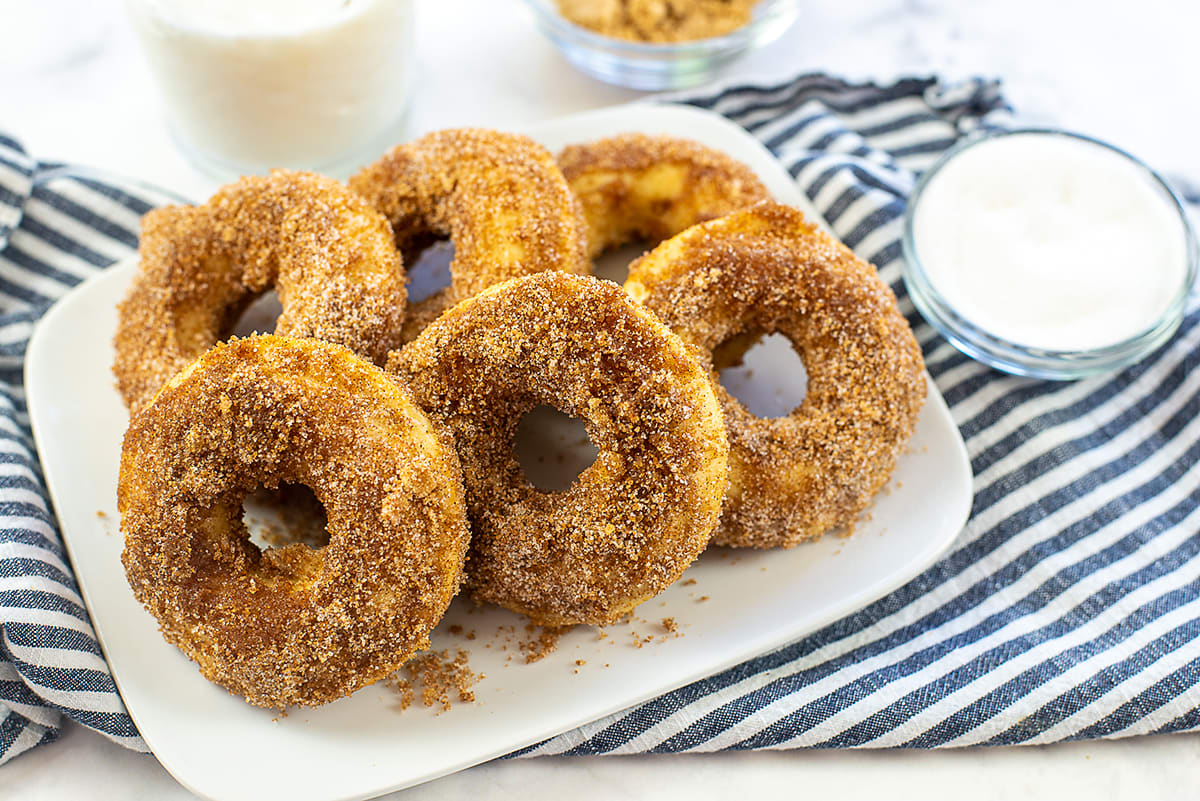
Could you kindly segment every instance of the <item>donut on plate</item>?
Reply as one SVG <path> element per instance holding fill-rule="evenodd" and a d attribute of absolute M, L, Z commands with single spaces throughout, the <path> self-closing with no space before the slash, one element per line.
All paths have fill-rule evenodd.
<path fill-rule="evenodd" d="M 591 271 L 586 255 L 586 228 L 577 202 L 549 151 L 526 136 L 483 129 L 451 129 L 432 133 L 397 147 L 350 179 L 349 185 L 389 219 L 406 263 L 414 263 L 421 250 L 437 238 L 449 237 L 454 246 L 450 286 L 410 307 L 402 338 L 408 342 L 444 310 L 494 284 L 518 276 L 549 270 L 583 273 Z"/>
<path fill-rule="evenodd" d="M 770 194 L 750 168 L 721 152 L 692 141 L 668 136 L 629 133 L 564 148 L 557 160 L 581 205 L 587 224 L 590 257 L 631 241 L 642 240 L 656 244 L 691 226 L 770 198 Z"/>
<path fill-rule="evenodd" d="M 137 274 L 118 310 L 114 370 L 120 394 L 132 412 L 140 408 L 173 375 L 227 334 L 247 306 L 258 296 L 274 286 L 283 308 L 274 330 L 280 334 L 318 338 L 345 346 L 378 364 L 397 343 L 406 298 L 405 275 L 386 219 L 340 183 L 316 174 L 276 170 L 266 177 L 247 177 L 223 188 L 202 206 L 173 206 L 150 211 L 143 219 Z"/>
<path fill-rule="evenodd" d="M 233 340 L 210 350 L 170 380 L 130 424 L 122 448 L 118 501 L 125 544 L 123 561 L 133 594 L 158 620 L 165 638 L 197 663 L 204 676 L 257 706 L 322 705 L 386 676 L 423 647 L 460 584 L 469 535 L 458 463 L 452 448 L 395 379 L 341 347 L 316 341 L 267 335 Z M 285 483 L 308 486 L 327 511 L 329 543 L 317 551 L 299 542 L 262 551 L 250 541 L 242 516 L 242 500 L 257 487 L 275 488 Z"/>
<path fill-rule="evenodd" d="M 476 599 L 503 605 L 544 625 L 613 622 L 672 583 L 707 544 L 717 520 L 726 483 L 726 444 L 720 410 L 704 369 L 676 336 L 612 282 L 548 271 L 498 284 L 449 310 L 389 361 L 388 368 L 410 383 L 419 404 L 451 430 L 462 465 L 473 534 L 467 581 Z M 513 452 L 514 435 L 525 412 L 544 404 L 583 421 L 599 455 L 565 492 L 542 493 L 527 480 Z"/>
<path fill-rule="evenodd" d="M 772 203 L 764 203 L 688 229 L 633 263 L 625 290 L 661 317 L 682 339 L 705 354 L 712 368 L 712 381 L 723 408 L 730 444 L 729 489 L 714 544 L 763 548 L 793 545 L 819 537 L 831 528 L 850 524 L 887 480 L 914 427 L 927 390 L 921 352 L 890 290 L 871 265 L 805 220 L 797 209 Z M 808 379 L 806 396 L 796 409 L 781 418 L 757 418 L 719 384 L 713 352 L 731 341 L 740 352 L 761 335 L 778 332 L 788 338 L 804 362 Z"/>

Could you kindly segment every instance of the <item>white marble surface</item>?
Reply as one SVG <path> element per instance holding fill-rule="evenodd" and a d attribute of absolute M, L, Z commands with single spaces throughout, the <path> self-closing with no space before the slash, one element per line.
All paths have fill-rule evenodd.
<path fill-rule="evenodd" d="M 1009 97 L 1025 119 L 1081 130 L 1128 148 L 1152 165 L 1200 184 L 1200 149 L 1194 144 L 1200 113 L 1193 81 L 1200 8 L 1177 0 L 1142 0 L 1134 6 L 1079 0 L 917 0 L 864 3 L 811 0 L 801 20 L 783 39 L 734 65 L 731 75 L 772 79 L 816 69 L 884 80 L 903 74 L 983 75 L 1003 77 Z M 479 801 L 552 798 L 747 797 L 978 798 L 1195 799 L 1200 793 L 1200 734 L 1030 748 L 977 749 L 931 752 L 799 752 L 524 760 L 491 763 L 396 795 L 406 799 L 476 797 Z M 160 106 L 115 0 L 76 0 L 109 26 L 97 55 L 48 73 L 0 73 L 0 129 L 18 135 L 36 157 L 81 162 L 135 176 L 202 199 L 216 183 L 186 164 L 164 129 Z M 462 123 L 506 127 L 635 98 L 638 94 L 597 83 L 574 72 L 540 36 L 516 0 L 419 0 L 418 86 L 409 121 L 410 134 Z M 151 757 L 129 753 L 72 724 L 58 743 L 34 750 L 0 769 L 0 800 L 190 798 Z M 0 0 L 0 12 L 12 4 L 31 0 Z"/>
<path fill-rule="evenodd" d="M 1200 737 L 1185 735 L 1036 747 L 959 749 L 950 751 L 807 751 L 523 759 L 497 761 L 383 797 L 391 801 L 431 801 L 468 798 L 477 801 L 615 801 L 651 799 L 826 799 L 887 799 L 893 801 L 1004 801 L 1010 799 L 1194 801 L 1200 793 Z M 132 754 L 73 724 L 58 743 L 29 752 L 0 769 L 0 799 L 27 801 L 182 801 L 195 797 L 178 785 L 151 757 Z"/>

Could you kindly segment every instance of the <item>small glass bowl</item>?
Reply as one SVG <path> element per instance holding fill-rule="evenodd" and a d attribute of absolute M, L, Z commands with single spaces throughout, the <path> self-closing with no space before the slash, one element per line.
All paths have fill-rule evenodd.
<path fill-rule="evenodd" d="M 798 0 L 763 0 L 753 9 L 751 22 L 727 35 L 707 39 L 667 44 L 641 43 L 602 35 L 567 21 L 559 12 L 554 0 L 525 0 L 543 33 L 556 45 L 571 64 L 586 74 L 605 82 L 637 90 L 656 91 L 692 87 L 710 79 L 723 67 L 754 47 L 764 45 L 778 38 L 795 20 L 799 9 Z"/>
<path fill-rule="evenodd" d="M 1200 253 L 1195 232 L 1177 195 L 1161 177 L 1144 163 L 1127 152 L 1105 142 L 1083 135 L 1052 129 L 1026 128 L 985 133 L 967 138 L 949 150 L 922 175 L 907 203 L 902 238 L 903 257 L 901 269 L 907 292 L 921 315 L 955 347 L 970 357 L 1002 371 L 1017 375 L 1056 380 L 1071 380 L 1113 371 L 1134 364 L 1166 343 L 1174 334 L 1182 321 L 1187 300 L 1196 280 Z M 1183 229 L 1187 262 L 1184 281 L 1163 316 L 1147 329 L 1125 340 L 1104 347 L 1084 350 L 1052 350 L 1018 344 L 992 334 L 958 313 L 932 284 L 923 265 L 915 242 L 914 223 L 923 192 L 944 166 L 965 150 L 995 138 L 1021 134 L 1036 134 L 1073 138 L 1104 147 L 1132 162 L 1160 189 L 1178 213 Z"/>

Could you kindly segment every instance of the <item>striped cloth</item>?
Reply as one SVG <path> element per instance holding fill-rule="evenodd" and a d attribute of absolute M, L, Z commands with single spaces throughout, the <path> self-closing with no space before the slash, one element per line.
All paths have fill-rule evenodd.
<path fill-rule="evenodd" d="M 1200 727 L 1200 372 L 1200 307 L 1194 293 L 1181 331 L 1170 344 L 1122 373 L 1063 384 L 1003 375 L 961 355 L 916 314 L 899 278 L 901 217 L 916 176 L 961 136 L 981 126 L 1004 126 L 1009 116 L 997 83 L 978 81 L 946 86 L 930 80 L 905 80 L 890 86 L 857 85 L 816 74 L 775 86 L 739 86 L 672 98 L 721 113 L 746 128 L 775 154 L 842 240 L 877 267 L 894 289 L 922 347 L 928 367 L 966 441 L 975 478 L 972 516 L 947 557 L 898 591 L 778 652 L 767 655 L 519 752 L 523 756 L 813 747 L 933 747 L 987 744 L 1025 744 L 1194 730 Z"/>
<path fill-rule="evenodd" d="M 30 429 L 23 387 L 24 354 L 33 325 L 53 301 L 90 275 L 135 251 L 141 213 L 174 198 L 164 192 L 105 178 L 90 171 L 34 162 L 16 141 L 0 133 L 0 763 L 59 734 L 63 714 L 129 748 L 146 750 L 116 691 L 66 559 L 44 485 Z"/>
<path fill-rule="evenodd" d="M 775 86 L 734 86 L 675 99 L 715 110 L 747 128 L 776 154 L 841 238 L 878 267 L 897 292 L 969 449 L 976 478 L 972 517 L 948 557 L 896 592 L 790 646 L 522 751 L 517 756 L 804 747 L 918 747 L 1022 743 L 1192 730 L 1200 726 L 1200 513 L 1200 327 L 1194 298 L 1180 333 L 1162 350 L 1122 373 L 1065 384 L 1001 375 L 959 354 L 915 315 L 898 277 L 900 218 L 915 176 L 964 133 L 983 125 L 1004 125 L 1007 112 L 996 84 L 979 80 L 947 86 L 931 80 L 907 80 L 887 86 L 854 84 L 816 74 Z M 112 688 L 62 553 L 44 494 L 24 412 L 20 367 L 30 324 L 61 291 L 133 248 L 137 214 L 163 199 L 145 188 L 58 170 L 47 180 L 14 142 L 0 138 L 0 248 L 0 366 L 0 434 L 6 467 L 0 477 L 0 712 L 0 761 L 55 736 L 62 713 L 132 748 L 141 745 Z"/>

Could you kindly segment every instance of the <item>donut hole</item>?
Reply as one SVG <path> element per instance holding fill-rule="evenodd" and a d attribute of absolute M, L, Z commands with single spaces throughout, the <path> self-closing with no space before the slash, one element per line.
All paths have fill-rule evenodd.
<path fill-rule="evenodd" d="M 453 242 L 445 239 L 432 239 L 420 249 L 412 248 L 415 255 L 410 264 L 406 259 L 406 267 L 408 299 L 410 303 L 419 302 L 450 286 L 451 282 L 450 266 L 455 254 Z"/>
<path fill-rule="evenodd" d="M 734 336 L 713 350 L 714 364 L 718 366 L 720 384 L 752 414 L 761 418 L 777 418 L 787 416 L 801 404 L 807 392 L 808 377 L 803 361 L 790 340 L 781 333 L 749 333 Z"/>
<path fill-rule="evenodd" d="M 329 543 L 325 508 L 310 488 L 302 484 L 287 483 L 275 489 L 259 488 L 243 499 L 243 520 L 250 535 L 250 541 L 262 551 L 291 544 L 300 544 L 317 551 Z"/>
<path fill-rule="evenodd" d="M 269 333 L 274 331 L 279 317 L 282 311 L 282 305 L 276 291 L 272 288 L 263 293 L 252 301 L 222 336 L 222 342 L 233 336 L 242 337 L 260 333 Z"/>
<path fill-rule="evenodd" d="M 575 481 L 596 459 L 599 452 L 590 439 L 583 422 L 551 406 L 540 405 L 525 414 L 518 425 L 514 439 L 514 453 L 528 481 L 540 491 L 550 493 L 561 492 L 570 488 Z"/>
<path fill-rule="evenodd" d="M 649 241 L 644 241 L 625 244 L 602 252 L 595 260 L 593 274 L 596 277 L 612 281 L 622 286 L 628 278 L 630 264 L 645 253 L 649 247 L 657 243 Z"/>

